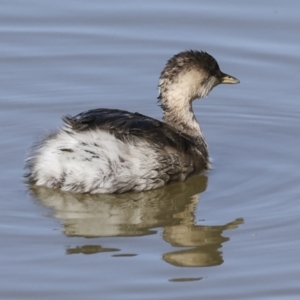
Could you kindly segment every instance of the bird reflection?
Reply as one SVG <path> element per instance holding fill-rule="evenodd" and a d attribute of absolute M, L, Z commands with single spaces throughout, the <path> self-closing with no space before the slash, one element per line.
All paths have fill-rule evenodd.
<path fill-rule="evenodd" d="M 230 229 L 237 228 L 239 224 L 243 224 L 243 219 L 235 219 L 237 220 L 221 226 L 203 226 L 191 224 L 181 224 L 173 226 L 168 226 L 164 228 L 163 239 L 175 247 L 193 247 L 186 250 L 177 251 L 164 254 L 163 259 L 167 262 L 173 265 L 178 266 L 194 267 L 199 266 L 214 266 L 223 263 L 222 254 L 219 249 L 223 243 L 230 239 L 222 236 L 223 231 Z"/>
<path fill-rule="evenodd" d="M 35 186 L 30 187 L 31 194 L 44 206 L 53 209 L 53 216 L 62 220 L 64 234 L 70 237 L 80 237 L 93 238 L 97 237 L 142 236 L 157 233 L 154 228 L 163 227 L 163 239 L 174 247 L 188 247 L 190 248 L 163 254 L 163 259 L 170 264 L 177 266 L 208 266 L 217 265 L 223 263 L 222 254 L 219 250 L 223 242 L 229 239 L 222 236 L 224 230 L 235 228 L 244 221 L 241 218 L 222 226 L 204 226 L 196 225 L 194 214 L 199 200 L 199 194 L 205 190 L 207 185 L 207 176 L 196 176 L 185 182 L 170 185 L 159 189 L 136 193 L 127 193 L 119 195 L 109 194 L 76 194 Z M 67 254 L 75 254 L 79 253 L 88 254 L 119 251 L 115 248 L 107 248 L 97 245 L 86 245 L 67 249 Z"/>

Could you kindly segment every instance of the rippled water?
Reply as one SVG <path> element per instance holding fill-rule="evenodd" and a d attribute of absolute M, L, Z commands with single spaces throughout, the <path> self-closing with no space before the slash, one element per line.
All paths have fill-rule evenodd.
<path fill-rule="evenodd" d="M 300 1 L 262 1 L 143 1 L 16 1 L 1 1 L 0 8 L 0 127 L 0 185 L 1 191 L 0 214 L 1 243 L 0 252 L 0 299 L 260 299 L 300 299 L 299 233 L 300 229 L 299 146 L 300 111 L 299 58 Z M 23 159 L 28 148 L 43 135 L 61 125 L 60 117 L 65 114 L 75 114 L 91 108 L 108 107 L 137 111 L 161 119 L 161 112 L 156 103 L 158 76 L 167 59 L 184 49 L 202 49 L 216 57 L 222 70 L 240 79 L 241 85 L 216 87 L 208 98 L 195 103 L 194 108 L 208 142 L 213 163 L 212 170 L 205 175 L 157 190 L 139 194 L 109 195 L 75 195 L 39 188 L 28 189 L 22 181 Z"/>

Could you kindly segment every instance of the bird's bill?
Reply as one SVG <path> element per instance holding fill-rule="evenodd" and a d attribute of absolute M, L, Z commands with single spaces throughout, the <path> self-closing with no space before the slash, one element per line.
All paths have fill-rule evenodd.
<path fill-rule="evenodd" d="M 230 75 L 224 73 L 223 72 L 221 77 L 219 77 L 219 79 L 221 84 L 237 84 L 241 82 L 236 78 Z"/>

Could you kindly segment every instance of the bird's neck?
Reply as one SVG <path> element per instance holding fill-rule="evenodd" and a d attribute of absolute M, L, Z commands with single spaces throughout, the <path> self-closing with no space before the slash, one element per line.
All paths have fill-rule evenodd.
<path fill-rule="evenodd" d="M 194 70 L 184 72 L 180 73 L 176 78 L 169 78 L 168 75 L 163 73 L 160 78 L 159 85 L 159 89 L 160 93 L 159 98 L 163 111 L 164 109 L 163 121 L 177 130 L 192 137 L 195 140 L 204 141 L 201 129 L 197 121 L 193 111 L 192 104 L 193 101 L 198 98 L 202 98 L 208 95 L 209 92 L 215 84 L 214 76 L 211 80 L 205 81 L 205 76 L 201 73 Z"/>
<path fill-rule="evenodd" d="M 181 102 L 177 102 L 177 106 L 168 106 L 166 101 L 162 100 L 162 107 L 164 111 L 163 117 L 163 121 L 180 132 L 190 136 L 196 140 L 203 139 L 202 132 L 199 123 L 198 123 L 194 114 L 191 102 L 185 103 Z"/>

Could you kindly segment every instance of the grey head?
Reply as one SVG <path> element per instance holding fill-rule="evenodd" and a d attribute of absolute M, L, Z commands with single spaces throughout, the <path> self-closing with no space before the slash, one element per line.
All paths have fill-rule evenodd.
<path fill-rule="evenodd" d="M 217 62 L 210 54 L 200 51 L 189 50 L 180 53 L 172 57 L 167 63 L 160 76 L 159 83 L 159 99 L 162 107 L 165 111 L 170 105 L 180 106 L 190 104 L 193 100 L 207 96 L 212 89 L 214 87 L 219 84 L 235 84 L 239 83 L 239 79 L 224 73 L 221 71 Z"/>

